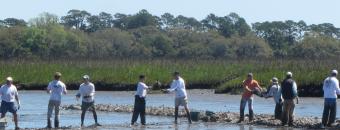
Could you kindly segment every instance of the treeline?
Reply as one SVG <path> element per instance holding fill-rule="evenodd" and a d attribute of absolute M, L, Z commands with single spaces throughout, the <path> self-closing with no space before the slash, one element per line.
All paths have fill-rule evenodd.
<path fill-rule="evenodd" d="M 138 58 L 140 57 L 147 58 L 248 58 L 256 57 L 265 58 L 278 57 L 283 58 L 287 57 L 310 58 L 321 58 L 338 57 L 340 54 L 340 28 L 335 27 L 329 23 L 307 25 L 304 21 L 293 21 L 289 20 L 285 21 L 259 22 L 248 25 L 245 19 L 234 13 L 221 17 L 210 13 L 205 19 L 200 20 L 190 17 L 186 17 L 181 15 L 175 16 L 169 13 L 158 16 L 152 15 L 146 10 L 142 10 L 135 14 L 130 15 L 118 13 L 113 15 L 105 12 L 102 12 L 96 15 L 83 10 L 70 10 L 66 15 L 61 17 L 48 13 L 43 13 L 39 16 L 28 21 L 14 18 L 7 18 L 0 21 L 0 59 L 23 58 L 52 59 L 73 58 Z"/>

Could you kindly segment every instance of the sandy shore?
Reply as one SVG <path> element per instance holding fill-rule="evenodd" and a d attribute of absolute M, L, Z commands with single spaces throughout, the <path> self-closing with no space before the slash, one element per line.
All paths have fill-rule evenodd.
<path fill-rule="evenodd" d="M 239 113 L 231 112 L 222 112 L 214 113 L 203 111 L 192 110 L 192 111 L 199 112 L 199 121 L 206 122 L 226 123 L 231 124 L 238 124 L 237 122 L 239 118 Z M 272 115 L 264 114 L 258 114 L 260 115 L 255 115 L 255 120 L 251 122 L 247 122 L 247 118 L 246 116 L 245 122 L 242 123 L 243 126 L 245 124 L 249 125 L 262 126 L 277 127 L 281 127 L 281 123 L 279 120 L 275 120 L 273 116 Z M 321 119 L 316 117 L 296 117 L 294 123 L 293 128 L 303 128 L 316 129 L 320 127 L 320 125 Z M 112 112 L 122 112 L 131 113 L 133 110 L 133 106 L 127 105 L 113 105 L 97 104 L 95 108 L 99 111 Z M 162 106 L 158 107 L 147 107 L 146 110 L 146 114 L 148 115 L 161 116 L 174 116 L 174 109 L 170 107 L 167 107 Z M 65 105 L 61 107 L 66 110 L 80 110 L 80 106 L 78 105 Z M 340 129 L 340 120 L 337 120 L 335 126 L 331 128 L 333 129 Z M 182 108 L 179 113 L 180 116 L 185 116 L 185 112 Z"/>

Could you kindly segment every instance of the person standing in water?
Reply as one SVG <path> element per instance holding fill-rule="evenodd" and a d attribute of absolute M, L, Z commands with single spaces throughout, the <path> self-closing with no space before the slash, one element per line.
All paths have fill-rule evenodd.
<path fill-rule="evenodd" d="M 85 81 L 80 85 L 79 90 L 76 96 L 76 97 L 78 101 L 80 97 L 82 97 L 82 101 L 81 110 L 82 110 L 81 117 L 81 127 L 83 127 L 85 114 L 87 110 L 88 110 L 92 111 L 94 120 L 96 126 L 102 126 L 98 123 L 97 118 L 97 116 L 95 108 L 94 99 L 95 92 L 95 88 L 94 84 L 90 82 L 90 77 L 88 75 L 84 75 L 83 77 L 83 81 Z"/>
<path fill-rule="evenodd" d="M 135 96 L 134 108 L 131 122 L 131 126 L 135 125 L 135 124 L 137 120 L 139 115 L 140 115 L 141 123 L 144 126 L 146 122 L 145 119 L 145 108 L 146 103 L 145 99 L 147 94 L 147 89 L 149 88 L 145 83 L 145 78 L 147 78 L 143 75 L 140 75 L 139 77 L 139 81 L 137 85 L 137 88 Z"/>
<path fill-rule="evenodd" d="M 334 126 L 336 115 L 336 110 L 337 104 L 336 99 L 337 101 L 337 95 L 340 95 L 340 93 L 339 82 L 337 78 L 338 72 L 337 70 L 332 70 L 330 76 L 325 79 L 323 84 L 324 98 L 324 107 L 322 119 L 322 126 L 320 127 L 324 128 L 326 125 L 332 127 L 330 126 Z"/>
<path fill-rule="evenodd" d="M 193 123 L 192 122 L 190 112 L 188 105 L 188 98 L 186 90 L 185 82 L 183 78 L 181 77 L 179 72 L 173 72 L 175 73 L 173 75 L 174 79 L 171 84 L 171 87 L 168 89 L 162 91 L 169 92 L 173 92 L 174 90 L 176 94 L 175 99 L 175 122 L 173 123 L 177 124 L 178 112 L 179 106 L 184 106 L 187 116 L 189 124 Z"/>
<path fill-rule="evenodd" d="M 293 77 L 293 76 L 292 72 L 287 72 L 286 77 L 281 84 L 282 96 L 284 100 L 283 105 L 283 109 L 282 120 L 282 126 L 283 126 L 287 125 L 287 121 L 288 122 L 288 126 L 293 126 L 295 104 L 298 104 L 299 101 L 298 96 L 297 86 L 296 82 L 292 79 Z M 296 102 L 294 101 L 296 98 Z"/>
<path fill-rule="evenodd" d="M 244 120 L 244 112 L 246 104 L 248 103 L 249 115 L 249 120 L 250 122 L 253 121 L 254 117 L 253 108 L 253 101 L 254 97 L 253 96 L 253 92 L 258 91 L 262 92 L 262 89 L 257 81 L 253 79 L 253 75 L 252 73 L 248 73 L 247 78 L 243 83 L 242 87 L 244 88 L 244 91 L 242 95 L 240 106 L 240 118 L 238 122 L 239 123 L 243 122 Z"/>
<path fill-rule="evenodd" d="M 54 80 L 50 82 L 47 88 L 47 93 L 51 94 L 50 97 L 48 105 L 47 120 L 47 128 L 52 128 L 51 123 L 51 118 L 50 120 L 51 116 L 52 118 L 53 108 L 55 112 L 54 120 L 54 124 L 55 128 L 58 128 L 59 126 L 59 113 L 61 101 L 61 98 L 62 94 L 67 94 L 66 86 L 61 80 L 60 82 L 61 76 L 62 76 L 60 72 L 56 72 L 54 76 Z"/>
<path fill-rule="evenodd" d="M 273 77 L 271 81 L 272 83 L 271 88 L 270 86 L 269 91 L 265 96 L 265 98 L 273 97 L 276 104 L 274 113 L 275 117 L 275 119 L 277 119 L 281 120 L 282 112 L 282 105 L 283 101 L 281 93 L 281 88 L 279 84 L 278 83 L 278 79 L 275 77 Z"/>
<path fill-rule="evenodd" d="M 1 118 L 3 118 L 5 117 L 7 112 L 9 112 L 13 114 L 13 119 L 15 124 L 15 128 L 16 130 L 20 129 L 18 125 L 18 119 L 17 110 L 21 109 L 20 108 L 20 101 L 18 95 L 17 89 L 15 85 L 13 85 L 13 78 L 11 77 L 7 77 L 6 80 L 6 84 L 1 86 L 0 90 L 1 100 L 2 98 L 1 105 L 1 109 L 0 107 L 1 114 Z M 15 106 L 15 102 L 17 103 L 17 107 Z"/>

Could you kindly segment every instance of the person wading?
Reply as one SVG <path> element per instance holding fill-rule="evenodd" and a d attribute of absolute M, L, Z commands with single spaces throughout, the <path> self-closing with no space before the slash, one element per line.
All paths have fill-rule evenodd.
<path fill-rule="evenodd" d="M 98 123 L 97 118 L 97 116 L 95 108 L 94 99 L 95 92 L 95 88 L 94 84 L 90 82 L 90 77 L 88 75 L 84 75 L 83 77 L 83 81 L 85 81 L 80 85 L 79 90 L 76 96 L 76 97 L 78 101 L 80 97 L 82 97 L 82 101 L 81 110 L 82 110 L 81 117 L 81 127 L 83 127 L 85 114 L 87 110 L 88 110 L 92 111 L 94 120 L 96 126 L 102 126 Z"/>
<path fill-rule="evenodd" d="M 271 87 L 270 87 L 269 91 L 265 96 L 266 98 L 273 97 L 276 104 L 274 113 L 275 117 L 275 119 L 277 119 L 281 120 L 282 112 L 282 107 L 283 101 L 281 93 L 281 88 L 279 84 L 278 83 L 278 79 L 275 77 L 273 77 L 271 81 L 272 83 Z"/>
<path fill-rule="evenodd" d="M 299 101 L 298 98 L 297 85 L 295 81 L 292 79 L 293 75 L 291 72 L 287 72 L 286 77 L 281 84 L 282 88 L 282 96 L 284 100 L 283 105 L 282 123 L 282 126 L 286 126 L 288 122 L 288 126 L 293 126 L 294 116 L 295 101 L 294 101 L 296 98 L 296 103 L 297 105 Z"/>
<path fill-rule="evenodd" d="M 339 82 L 337 78 L 338 72 L 337 70 L 332 70 L 330 76 L 325 79 L 323 84 L 324 98 L 324 107 L 322 119 L 322 123 L 321 128 L 324 128 L 326 125 L 332 127 L 330 126 L 334 126 L 335 122 L 336 114 L 337 101 L 336 103 L 337 95 L 340 95 Z"/>
<path fill-rule="evenodd" d="M 51 94 L 50 97 L 48 105 L 47 120 L 47 128 L 51 128 L 51 119 L 53 111 L 53 108 L 55 112 L 54 121 L 54 127 L 57 128 L 59 127 L 59 111 L 61 102 L 61 98 L 62 94 L 66 94 L 67 92 L 65 84 L 61 81 L 60 82 L 61 77 L 61 73 L 60 72 L 56 72 L 54 76 L 54 80 L 50 82 L 47 88 L 47 93 Z"/>
<path fill-rule="evenodd" d="M 178 112 L 179 106 L 184 106 L 187 115 L 188 121 L 188 123 L 191 124 L 192 122 L 190 113 L 188 105 L 188 97 L 186 91 L 185 82 L 183 78 L 181 77 L 179 72 L 174 72 L 173 76 L 174 78 L 169 89 L 163 90 L 163 91 L 167 92 L 171 92 L 175 91 L 176 94 L 175 99 L 175 119 L 174 123 L 177 124 Z"/>
<path fill-rule="evenodd" d="M 240 104 L 240 118 L 238 122 L 239 123 L 243 122 L 244 120 L 244 112 L 246 104 L 248 103 L 249 115 L 249 122 L 253 121 L 254 117 L 253 108 L 253 101 L 254 97 L 253 96 L 253 92 L 258 91 L 262 91 L 262 89 L 257 81 L 253 79 L 253 74 L 251 73 L 250 72 L 247 76 L 247 78 L 243 83 L 242 87 L 244 88 L 244 92 L 243 92 Z"/>
<path fill-rule="evenodd" d="M 144 75 L 140 75 L 139 77 L 139 81 L 137 85 L 137 88 L 135 96 L 134 108 L 131 122 L 131 126 L 135 125 L 135 124 L 137 120 L 139 115 L 140 115 L 141 123 L 144 126 L 146 122 L 145 119 L 145 107 L 146 103 L 145 100 L 147 93 L 148 86 L 145 83 L 145 77 Z"/>
<path fill-rule="evenodd" d="M 13 78 L 11 77 L 7 77 L 6 80 L 6 84 L 1 86 L 0 90 L 1 100 L 2 98 L 1 105 L 1 109 L 0 107 L 1 114 L 1 118 L 3 118 L 5 117 L 7 112 L 9 112 L 13 114 L 13 119 L 15 124 L 15 128 L 16 130 L 20 129 L 18 126 L 18 119 L 17 110 L 21 109 L 20 108 L 20 101 L 18 95 L 17 89 L 15 85 L 13 85 Z M 17 103 L 17 107 L 15 106 L 15 102 Z"/>

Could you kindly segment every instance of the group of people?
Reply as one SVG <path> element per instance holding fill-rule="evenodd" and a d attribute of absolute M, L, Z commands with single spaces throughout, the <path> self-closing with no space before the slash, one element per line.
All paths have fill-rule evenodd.
<path fill-rule="evenodd" d="M 292 126 L 294 121 L 294 112 L 295 104 L 299 104 L 299 100 L 296 82 L 293 79 L 293 72 L 287 72 L 286 77 L 281 83 L 281 86 L 278 81 L 278 78 L 274 77 L 271 80 L 272 85 L 268 87 L 267 92 L 261 93 L 262 89 L 257 81 L 253 79 L 253 74 L 249 73 L 246 80 L 244 81 L 242 86 L 244 89 L 240 105 L 240 118 L 238 123 L 244 122 L 244 110 L 247 103 L 248 103 L 249 115 L 249 120 L 250 122 L 254 120 L 253 106 L 253 102 L 254 98 L 253 94 L 256 94 L 262 97 L 268 98 L 273 97 L 276 104 L 275 106 L 274 115 L 275 119 L 281 120 L 281 124 L 284 126 L 289 125 L 287 126 Z M 329 76 L 325 79 L 323 84 L 324 98 L 324 107 L 321 126 L 320 128 L 325 128 L 325 126 L 333 127 L 335 123 L 336 112 L 336 108 L 337 102 L 336 104 L 337 95 L 340 95 L 339 82 L 337 78 L 338 72 L 337 70 L 332 70 Z"/>
<path fill-rule="evenodd" d="M 62 96 L 63 95 L 67 94 L 66 86 L 61 80 L 62 75 L 59 71 L 54 74 L 54 80 L 49 83 L 46 89 L 50 96 L 48 104 L 47 117 L 47 128 L 52 128 L 52 123 L 51 119 L 54 110 L 54 127 L 57 128 L 59 127 L 59 114 Z M 15 85 L 13 85 L 13 77 L 7 77 L 5 85 L 1 86 L 0 91 L 1 99 L 2 99 L 0 111 L 1 113 L 1 118 L 4 118 L 7 112 L 13 113 L 13 119 L 15 123 L 15 129 L 20 129 L 18 125 L 18 121 L 17 112 L 20 108 L 20 102 L 17 89 Z M 83 83 L 80 85 L 78 93 L 76 95 L 76 99 L 82 98 L 81 111 L 81 128 L 84 123 L 84 119 L 86 111 L 90 111 L 93 113 L 93 117 L 95 121 L 95 126 L 102 126 L 98 123 L 94 100 L 95 92 L 95 88 L 94 84 L 90 82 L 90 77 L 87 75 L 83 75 Z M 178 111 L 179 106 L 184 106 L 188 116 L 187 115 L 189 123 L 191 123 L 191 119 L 190 112 L 188 106 L 187 95 L 185 87 L 185 83 L 178 72 L 174 72 L 174 78 L 173 83 L 169 89 L 163 90 L 165 92 L 176 92 L 175 109 L 175 123 L 177 123 Z M 138 117 L 140 114 L 141 120 L 141 124 L 145 126 L 145 99 L 147 92 L 148 86 L 144 83 L 146 78 L 143 74 L 139 76 L 139 81 L 137 85 L 137 91 L 135 95 L 135 101 L 133 114 L 131 122 L 131 125 L 135 125 Z"/>
<path fill-rule="evenodd" d="M 242 86 L 244 89 L 240 104 L 240 118 L 238 122 L 239 124 L 245 120 L 244 111 L 247 104 L 248 104 L 249 114 L 249 121 L 253 121 L 254 117 L 253 106 L 254 94 L 262 95 L 266 98 L 273 97 L 276 104 L 274 113 L 276 119 L 281 120 L 282 124 L 292 126 L 294 121 L 294 112 L 295 104 L 298 104 L 299 100 L 298 96 L 297 85 L 293 79 L 293 75 L 291 72 L 287 72 L 285 79 L 279 85 L 279 81 L 276 77 L 272 78 L 272 84 L 265 93 L 261 93 L 263 90 L 257 81 L 253 79 L 253 74 L 249 73 L 246 80 L 244 81 Z M 331 126 L 335 123 L 336 111 L 336 103 L 337 95 L 340 95 L 339 82 L 337 78 L 338 73 L 337 70 L 332 70 L 329 77 L 326 78 L 323 84 L 324 98 L 324 108 L 321 127 Z M 49 83 L 47 89 L 47 93 L 50 93 L 50 98 L 48 103 L 47 120 L 47 128 L 52 128 L 51 118 L 54 110 L 54 127 L 59 128 L 59 113 L 62 95 L 67 93 L 66 85 L 60 80 L 62 76 L 60 72 L 56 72 L 54 76 L 54 80 Z M 0 94 L 2 100 L 0 110 L 1 114 L 1 118 L 4 118 L 7 112 L 13 113 L 13 119 L 15 123 L 15 129 L 19 129 L 17 112 L 20 108 L 20 102 L 16 86 L 13 83 L 13 77 L 6 77 L 6 84 L 2 85 L 0 89 Z M 189 124 L 193 123 L 192 122 L 188 105 L 188 97 L 184 79 L 181 77 L 179 72 L 173 72 L 173 80 L 169 89 L 162 89 L 162 91 L 166 93 L 175 92 L 175 119 L 174 123 L 177 124 L 178 114 L 178 110 L 180 106 L 184 107 L 186 112 Z M 94 84 L 90 82 L 90 77 L 87 75 L 83 75 L 83 83 L 80 85 L 78 93 L 76 95 L 77 100 L 82 97 L 81 111 L 81 126 L 83 126 L 85 114 L 87 110 L 92 111 L 96 126 L 101 126 L 97 120 L 97 116 L 94 102 L 95 88 Z M 147 91 L 151 88 L 145 84 L 146 76 L 140 74 L 135 95 L 135 99 L 133 113 L 131 121 L 131 126 L 135 125 L 139 115 L 140 116 L 142 125 L 146 125 L 145 116 L 145 112 Z"/>
<path fill-rule="evenodd" d="M 291 72 L 287 72 L 286 77 L 282 82 L 280 87 L 278 80 L 278 78 L 274 77 L 271 79 L 272 85 L 267 89 L 269 90 L 265 93 L 260 93 L 263 91 L 258 82 L 259 81 L 257 81 L 253 79 L 253 75 L 254 74 L 250 73 L 247 75 L 247 79 L 243 82 L 244 92 L 243 92 L 241 101 L 240 106 L 240 118 L 238 122 L 239 123 L 244 121 L 244 110 L 247 103 L 248 103 L 249 115 L 249 120 L 250 122 L 254 120 L 253 103 L 254 98 L 253 94 L 257 94 L 261 96 L 263 96 L 267 98 L 270 97 L 274 97 L 274 100 L 276 104 L 274 114 L 275 119 L 278 119 L 282 121 L 282 125 L 287 125 L 291 126 L 293 125 L 295 104 L 299 101 L 296 82 L 293 79 L 293 75 Z"/>

